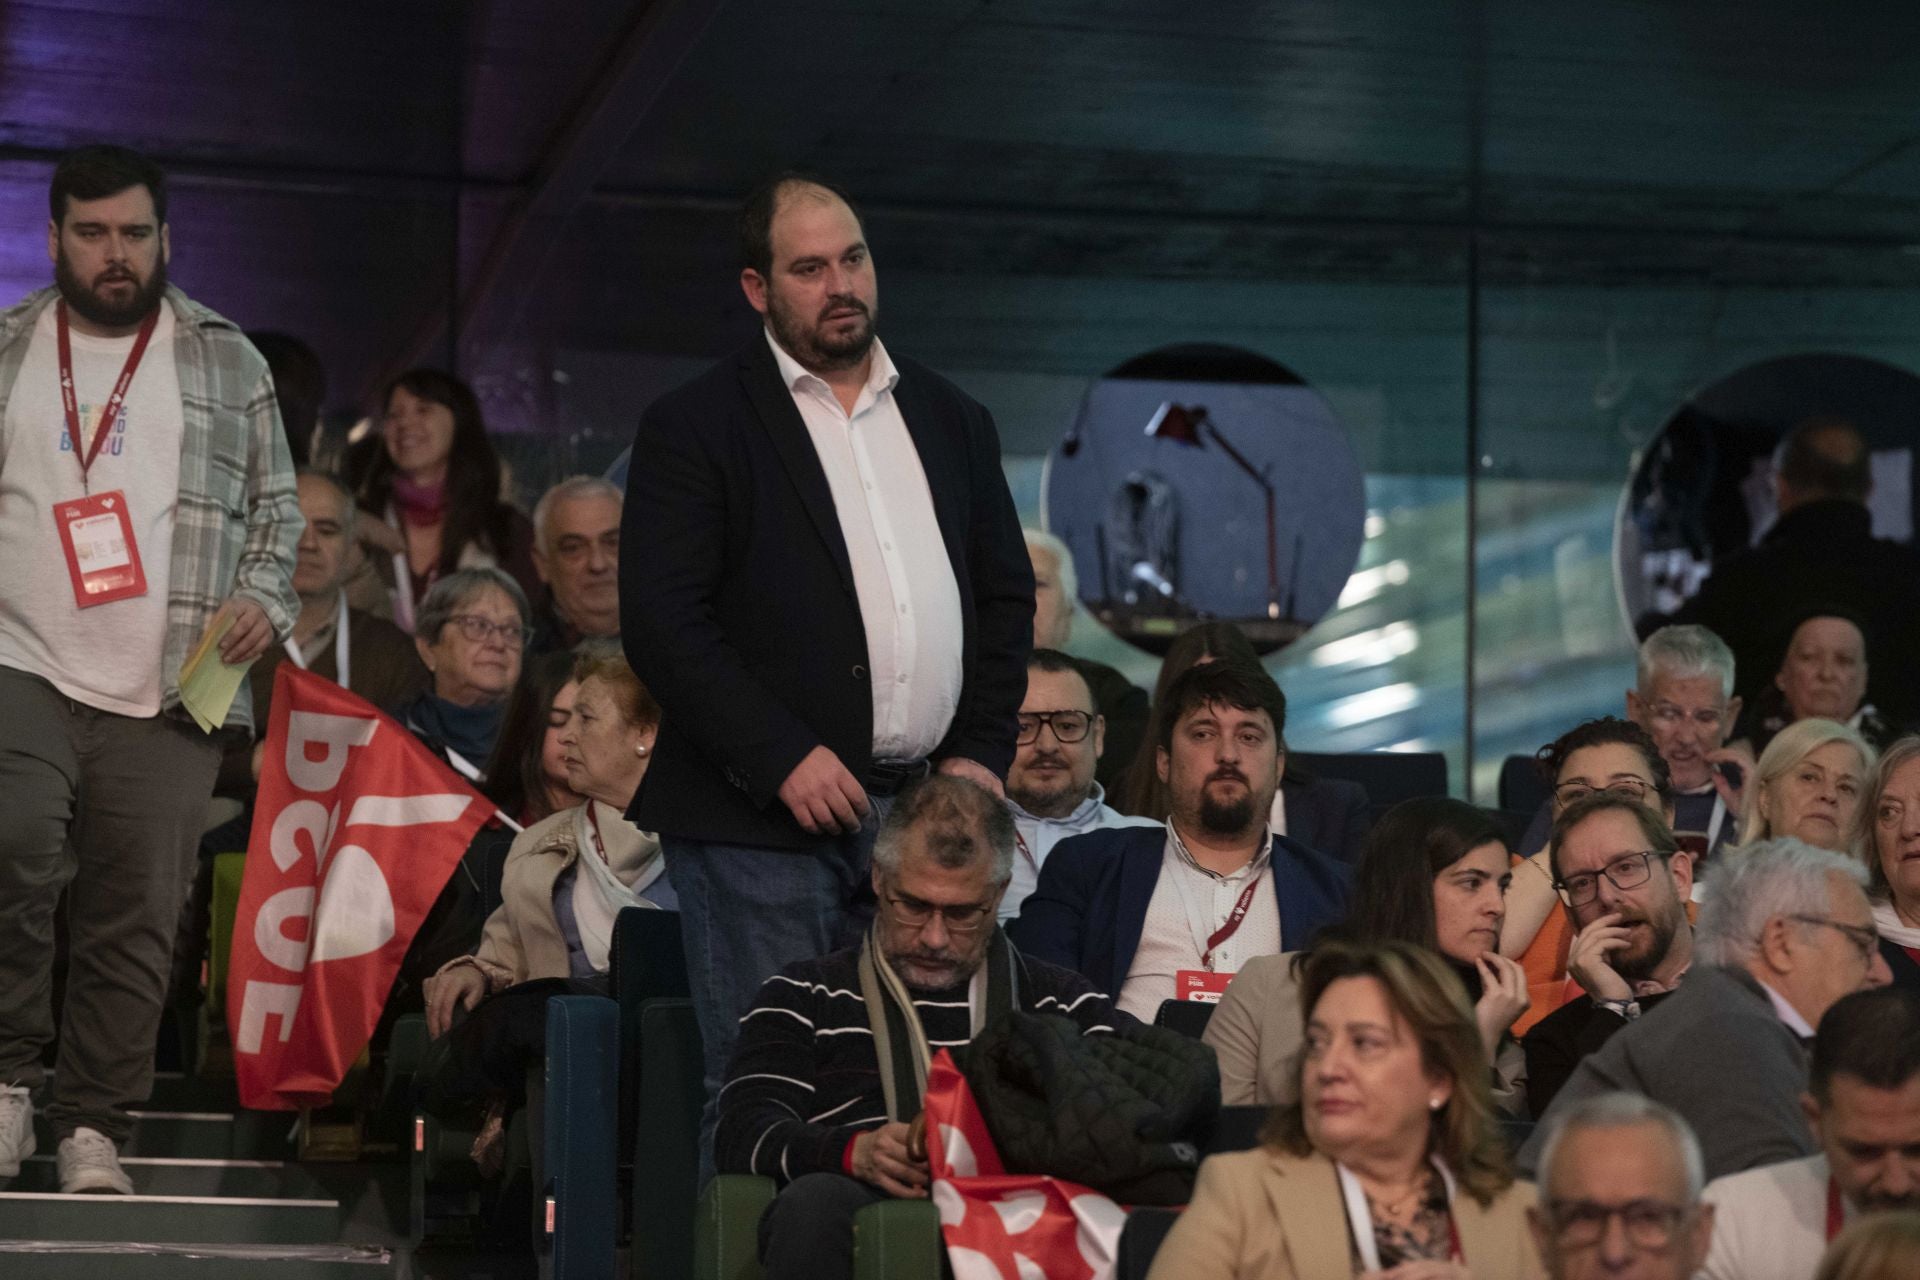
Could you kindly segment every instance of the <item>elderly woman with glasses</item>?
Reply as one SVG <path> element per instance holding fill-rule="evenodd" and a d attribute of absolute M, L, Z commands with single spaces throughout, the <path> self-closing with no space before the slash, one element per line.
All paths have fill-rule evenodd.
<path fill-rule="evenodd" d="M 1598 791 L 1608 791 L 1641 803 L 1670 821 L 1671 791 L 1668 766 L 1651 736 L 1633 721 L 1605 717 L 1584 723 L 1542 748 L 1538 757 L 1543 774 L 1552 786 L 1551 815 L 1556 822 L 1572 803 Z M 1568 961 L 1574 928 L 1556 891 L 1556 879 L 1547 847 L 1516 864 L 1500 945 L 1501 954 L 1519 959 L 1527 974 L 1531 1006 L 1514 1025 L 1514 1035 L 1521 1035 L 1569 1000 Z"/>
<path fill-rule="evenodd" d="M 1301 980 L 1302 1051 L 1294 1060 L 1291 1102 L 1273 1111 L 1260 1147 L 1206 1159 L 1192 1199 L 1154 1259 L 1148 1280 L 1325 1280 L 1330 1277 L 1504 1280 L 1543 1275 L 1526 1220 L 1533 1188 L 1514 1179 L 1492 1100 L 1482 1029 L 1453 968 L 1428 948 L 1398 941 L 1372 944 L 1333 943 L 1318 947 L 1307 958 Z"/>
<path fill-rule="evenodd" d="M 529 635 L 529 606 L 524 593 L 512 577 L 498 569 L 484 567 L 458 570 L 436 580 L 419 608 L 414 641 L 432 676 L 432 686 L 397 711 L 398 719 L 470 779 L 480 780 L 480 767 L 492 754 L 508 697 L 520 678 L 523 652 Z"/>

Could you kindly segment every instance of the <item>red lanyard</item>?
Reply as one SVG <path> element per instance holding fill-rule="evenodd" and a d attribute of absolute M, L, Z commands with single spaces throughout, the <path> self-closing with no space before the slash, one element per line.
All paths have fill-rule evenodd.
<path fill-rule="evenodd" d="M 1017 851 L 1033 869 L 1036 879 L 1039 873 L 1039 867 L 1025 839 L 1016 829 L 1015 835 Z"/>
<path fill-rule="evenodd" d="M 1237 932 L 1253 901 L 1255 893 L 1264 875 L 1263 871 L 1255 875 L 1244 888 L 1225 922 L 1208 939 L 1202 958 L 1202 967 L 1211 972 L 1214 952 Z"/>
<path fill-rule="evenodd" d="M 89 471 L 123 406 L 126 396 L 158 321 L 158 306 L 146 317 L 136 335 L 132 348 L 104 407 L 90 445 L 82 453 L 82 433 L 72 365 L 67 307 L 64 299 L 57 303 L 57 332 L 60 384 L 68 436 L 81 470 L 85 490 Z"/>
<path fill-rule="evenodd" d="M 1448 1218 L 1448 1226 L 1450 1249 L 1450 1260 L 1454 1262 L 1464 1264 L 1464 1253 L 1459 1235 L 1455 1218 L 1449 1205 Z"/>
<path fill-rule="evenodd" d="M 1844 1223 L 1844 1214 L 1841 1195 L 1836 1181 L 1830 1174 L 1827 1191 L 1826 1239 L 1830 1244 L 1840 1233 Z"/>

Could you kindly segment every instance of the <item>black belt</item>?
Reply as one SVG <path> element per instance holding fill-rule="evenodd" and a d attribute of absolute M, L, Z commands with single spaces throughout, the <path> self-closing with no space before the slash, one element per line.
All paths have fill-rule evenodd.
<path fill-rule="evenodd" d="M 932 763 L 925 758 L 915 761 L 873 761 L 869 768 L 866 781 L 866 790 L 871 795 L 890 798 L 910 783 L 928 776 L 932 769 Z"/>

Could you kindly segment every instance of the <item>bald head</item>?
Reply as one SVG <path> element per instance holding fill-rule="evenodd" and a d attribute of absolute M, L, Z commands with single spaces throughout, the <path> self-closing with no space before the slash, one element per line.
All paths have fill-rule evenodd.
<path fill-rule="evenodd" d="M 845 192 L 833 183 L 812 175 L 796 171 L 787 171 L 772 176 L 749 194 L 741 209 L 737 230 L 742 267 L 765 277 L 771 276 L 774 262 L 773 227 L 777 215 L 797 201 L 820 206 L 842 205 L 850 212 L 857 227 L 864 227 L 864 221 Z"/>
<path fill-rule="evenodd" d="M 1776 459 L 1776 487 L 1779 509 L 1783 514 L 1802 504 L 1819 500 L 1842 500 L 1864 504 L 1871 491 L 1871 451 L 1866 440 L 1855 424 L 1836 417 L 1816 416 L 1798 423 L 1783 440 Z"/>

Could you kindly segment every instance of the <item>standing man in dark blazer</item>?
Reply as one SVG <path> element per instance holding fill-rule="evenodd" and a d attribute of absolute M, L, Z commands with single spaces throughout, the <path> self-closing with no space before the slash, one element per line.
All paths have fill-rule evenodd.
<path fill-rule="evenodd" d="M 1130 1015 L 1150 1023 L 1166 999 L 1217 1001 L 1228 981 L 1248 959 L 1303 948 L 1318 930 L 1345 917 L 1352 868 L 1271 830 L 1268 817 L 1284 760 L 1284 698 L 1271 677 L 1256 663 L 1230 658 L 1195 666 L 1172 682 L 1161 712 L 1155 765 L 1170 794 L 1170 815 L 1165 827 L 1108 829 L 1071 837 L 1056 845 L 1008 933 L 1021 950 L 1080 973 Z"/>
<path fill-rule="evenodd" d="M 630 812 L 636 824 L 660 834 L 680 909 L 693 998 L 705 1045 L 708 1135 L 737 1028 L 763 981 L 786 966 L 857 943 L 874 910 L 868 860 L 881 813 L 901 785 L 932 770 L 968 778 L 998 795 L 1013 755 L 1034 607 L 1034 582 L 988 411 L 930 369 L 890 353 L 878 339 L 876 273 L 861 221 L 842 193 L 816 180 L 784 174 L 751 195 L 741 213 L 742 289 L 767 326 L 740 352 L 653 404 L 642 417 L 632 454 L 620 556 L 622 635 L 631 663 L 665 710 L 654 759 Z"/>

